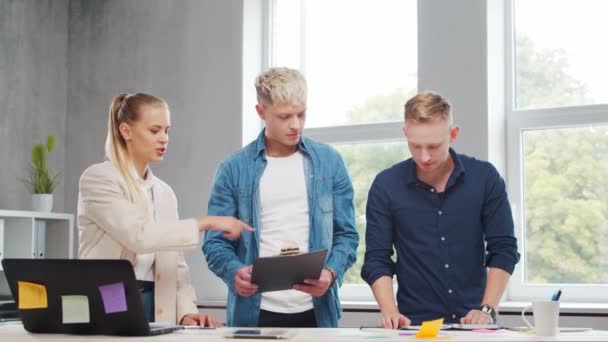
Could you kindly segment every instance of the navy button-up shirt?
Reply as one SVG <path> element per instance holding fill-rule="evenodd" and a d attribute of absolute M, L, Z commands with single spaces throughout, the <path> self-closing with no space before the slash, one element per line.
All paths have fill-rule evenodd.
<path fill-rule="evenodd" d="M 365 259 L 361 274 L 364 280 L 371 285 L 380 277 L 397 275 L 398 286 L 397 299 L 399 311 L 412 320 L 412 324 L 418 324 L 426 320 L 444 318 L 445 322 L 457 322 L 472 309 L 479 309 L 486 285 L 486 267 L 496 267 L 511 273 L 519 260 L 512 216 L 503 180 L 497 171 L 490 163 L 460 154 L 450 149 L 455 166 L 449 178 L 444 192 L 439 193 L 431 186 L 417 179 L 415 162 L 411 158 L 381 172 L 376 178 L 369 192 L 366 214 L 367 222 Z M 396 262 L 392 261 L 393 247 L 397 254 Z"/>

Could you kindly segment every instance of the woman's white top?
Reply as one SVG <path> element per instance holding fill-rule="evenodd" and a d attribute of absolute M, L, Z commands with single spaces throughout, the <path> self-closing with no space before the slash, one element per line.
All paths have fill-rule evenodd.
<path fill-rule="evenodd" d="M 146 281 L 154 281 L 154 267 L 155 253 L 147 253 L 145 254 L 137 254 L 134 269 L 135 276 L 137 280 Z M 151 222 L 155 222 L 154 205 L 153 199 L 152 182 L 148 179 L 143 179 L 135 173 L 136 181 L 145 197 L 148 210 L 148 214 Z M 148 174 L 148 170 L 146 170 L 146 175 Z"/>

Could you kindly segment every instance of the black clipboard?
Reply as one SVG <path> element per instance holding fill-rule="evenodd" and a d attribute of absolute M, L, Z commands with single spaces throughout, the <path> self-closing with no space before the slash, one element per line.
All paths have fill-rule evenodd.
<path fill-rule="evenodd" d="M 258 292 L 266 292 L 292 289 L 294 284 L 303 283 L 304 279 L 318 279 L 322 271 L 327 253 L 327 249 L 290 256 L 259 257 L 254 260 L 252 271 L 252 283 L 258 285 Z"/>

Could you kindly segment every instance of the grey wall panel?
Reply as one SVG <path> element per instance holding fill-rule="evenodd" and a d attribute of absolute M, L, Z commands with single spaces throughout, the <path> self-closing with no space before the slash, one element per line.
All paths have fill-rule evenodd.
<path fill-rule="evenodd" d="M 484 160 L 488 159 L 488 129 L 487 53 L 487 45 L 486 0 L 451 1 L 439 0 L 418 1 L 418 21 L 419 91 L 435 90 L 449 99 L 453 105 L 454 123 L 462 128 L 455 146 L 458 151 Z"/>
<path fill-rule="evenodd" d="M 61 184 L 55 192 L 54 201 L 54 211 L 64 211 L 64 189 L 66 169 L 65 139 L 66 119 L 67 47 L 68 20 L 67 16 L 68 0 L 51 1 L 17 0 L 2 0 L 0 4 L 0 209 L 31 210 L 31 196 L 23 185 L 16 178 L 26 176 L 29 167 L 31 147 L 36 143 L 44 141 L 47 134 L 54 134 L 58 138 L 56 150 L 50 155 L 49 166 L 56 172 L 61 172 Z"/>
<path fill-rule="evenodd" d="M 172 186 L 178 198 L 180 215 L 186 217 L 205 214 L 210 184 L 217 165 L 228 153 L 240 147 L 242 98 L 241 88 L 242 60 L 242 1 L 159 1 L 75 1 L 70 1 L 69 16 L 70 20 L 67 141 L 68 167 L 66 190 L 66 207 L 75 212 L 78 193 L 78 178 L 87 166 L 103 160 L 103 145 L 106 137 L 107 111 L 112 97 L 121 92 L 148 92 L 162 97 L 171 105 L 172 125 L 167 156 L 163 162 L 152 167 L 155 174 Z M 191 277 L 200 299 L 225 298 L 226 290 L 219 279 L 207 272 L 200 249 L 186 253 L 191 270 Z"/>

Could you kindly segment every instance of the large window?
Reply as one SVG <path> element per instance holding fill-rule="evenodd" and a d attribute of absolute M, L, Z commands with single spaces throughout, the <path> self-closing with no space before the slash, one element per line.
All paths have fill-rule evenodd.
<path fill-rule="evenodd" d="M 405 96 L 416 90 L 417 76 L 416 2 L 412 0 L 331 0 L 324 1 L 306 0 L 274 0 L 272 4 L 271 49 L 271 65 L 276 66 L 288 66 L 298 68 L 305 73 L 309 86 L 309 94 L 307 127 L 319 127 L 400 120 L 402 116 L 401 106 L 383 106 L 380 112 L 368 107 L 363 111 L 362 106 L 369 106 L 372 100 L 378 107 L 389 101 L 393 104 L 402 102 Z"/>
<path fill-rule="evenodd" d="M 604 40 L 608 25 L 603 16 L 608 9 L 608 2 L 584 0 L 559 1 L 543 0 L 514 0 L 509 8 L 512 38 L 507 44 L 511 62 L 508 71 L 511 83 L 507 96 L 508 108 L 509 188 L 521 249 L 522 261 L 513 278 L 511 292 L 512 299 L 545 298 L 557 287 L 564 287 L 565 300 L 608 300 L 608 137 L 608 80 L 605 76 L 608 72 L 608 46 L 598 43 Z"/>
<path fill-rule="evenodd" d="M 402 134 L 404 102 L 417 91 L 417 4 L 415 0 L 270 0 L 269 58 L 270 66 L 287 66 L 302 70 L 308 81 L 309 91 L 306 129 L 305 134 L 314 139 L 331 144 L 342 154 L 349 171 L 355 190 L 356 222 L 361 239 L 356 263 L 347 274 L 345 282 L 355 287 L 364 284 L 360 274 L 365 248 L 365 207 L 369 188 L 376 175 L 384 169 L 408 157 L 407 147 Z"/>
<path fill-rule="evenodd" d="M 604 20 L 608 9 L 608 2 L 593 0 L 533 0 L 529 1 L 515 0 L 514 6 L 516 93 L 516 108 L 521 109 L 556 107 L 608 103 L 608 78 L 608 44 L 602 44 L 608 31 L 608 21 Z"/>
<path fill-rule="evenodd" d="M 608 183 L 605 178 L 608 173 L 608 125 L 568 128 L 529 130 L 523 131 L 524 181 L 524 202 L 526 237 L 526 267 L 525 282 L 537 284 L 608 284 Z"/>
<path fill-rule="evenodd" d="M 362 263 L 364 259 L 365 247 L 365 233 L 366 223 L 365 212 L 367 201 L 367 193 L 376 175 L 381 171 L 400 161 L 410 157 L 408 152 L 405 140 L 398 142 L 356 143 L 336 144 L 335 146 L 341 154 L 344 159 L 349 171 L 355 191 L 355 205 L 357 229 L 360 235 L 361 241 L 357 253 L 357 262 L 347 273 L 345 279 L 345 283 L 350 284 L 355 284 L 364 283 L 360 276 Z"/>

